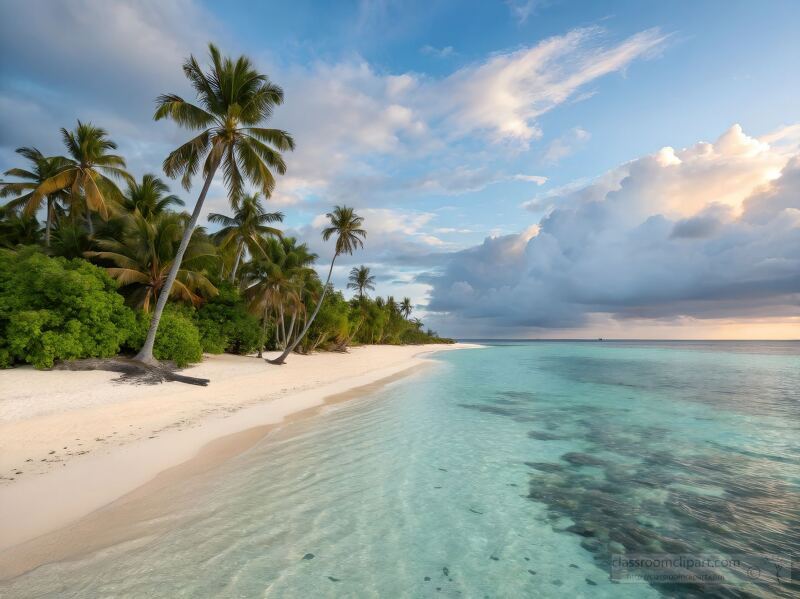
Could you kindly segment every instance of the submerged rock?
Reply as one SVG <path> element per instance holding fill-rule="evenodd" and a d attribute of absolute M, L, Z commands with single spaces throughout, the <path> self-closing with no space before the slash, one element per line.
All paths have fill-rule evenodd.
<path fill-rule="evenodd" d="M 305 560 L 309 560 L 314 559 L 315 555 L 312 553 L 306 553 L 303 557 L 302 559 Z"/>
<path fill-rule="evenodd" d="M 564 468 L 561 464 L 544 462 L 523 462 L 527 466 L 543 472 L 561 472 Z"/>
<path fill-rule="evenodd" d="M 561 440 L 565 439 L 565 437 L 551 433 L 542 431 L 537 431 L 529 431 L 527 435 L 530 438 L 538 440 L 546 441 L 557 440 Z"/>
<path fill-rule="evenodd" d="M 601 459 L 597 458 L 585 453 L 577 452 L 569 452 L 562 455 L 561 458 L 571 464 L 581 466 L 604 466 L 607 462 Z"/>

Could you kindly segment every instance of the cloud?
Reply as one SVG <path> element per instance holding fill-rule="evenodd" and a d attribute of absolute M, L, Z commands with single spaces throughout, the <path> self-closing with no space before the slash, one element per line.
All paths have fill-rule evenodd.
<path fill-rule="evenodd" d="M 682 150 L 667 148 L 618 167 L 581 189 L 565 189 L 561 197 L 551 197 L 554 207 L 535 228 L 518 234 L 486 239 L 483 244 L 455 254 L 440 274 L 431 277 L 432 289 L 429 309 L 446 315 L 446 322 L 500 329 L 541 330 L 585 327 L 601 316 L 609 321 L 773 317 L 783 315 L 800 316 L 800 159 L 797 145 L 776 146 L 748 136 L 735 124 L 714 143 L 702 142 Z"/>
<path fill-rule="evenodd" d="M 508 176 L 499 169 L 500 156 L 487 164 L 483 139 L 526 143 L 539 133 L 538 117 L 579 93 L 596 78 L 620 70 L 660 45 L 664 36 L 654 31 L 643 32 L 619 43 L 604 43 L 600 29 L 582 29 L 548 39 L 536 45 L 498 53 L 439 78 L 411 72 L 386 73 L 358 56 L 301 65 L 283 62 L 273 54 L 249 54 L 286 92 L 286 103 L 277 109 L 271 124 L 293 133 L 298 149 L 288 157 L 289 172 L 279 182 L 274 205 L 284 207 L 309 202 L 386 203 L 398 195 L 415 193 L 427 177 L 463 169 L 465 180 L 441 183 L 442 193 L 464 193 Z M 172 91 L 194 97 L 179 66 L 191 52 L 203 60 L 207 39 L 217 39 L 226 53 L 238 50 L 213 18 L 194 0 L 128 2 L 123 0 L 76 0 L 67 4 L 35 0 L 17 5 L 0 38 L 4 85 L 0 91 L 0 159 L 8 168 L 14 146 L 37 145 L 47 152 L 61 151 L 57 127 L 72 126 L 76 118 L 88 119 L 108 129 L 135 174 L 159 172 L 164 155 L 186 138 L 186 132 L 167 122 L 152 122 L 153 100 L 158 94 Z M 385 2 L 367 2 L 360 7 L 364 22 L 387 18 L 400 8 Z M 454 54 L 447 46 L 439 54 Z"/>
<path fill-rule="evenodd" d="M 530 182 L 534 183 L 538 186 L 545 184 L 548 180 L 548 178 L 544 176 L 532 175 L 520 174 L 512 175 L 512 179 L 522 181 Z"/>
<path fill-rule="evenodd" d="M 542 156 L 542 163 L 551 166 L 557 165 L 563 159 L 571 155 L 582 146 L 590 140 L 592 134 L 580 127 L 575 127 L 564 134 L 558 137 L 548 144 Z"/>
<path fill-rule="evenodd" d="M 536 11 L 538 7 L 545 3 L 543 0 L 506 0 L 506 3 L 513 18 L 521 25 L 526 23 L 530 16 L 532 16 Z"/>
<path fill-rule="evenodd" d="M 495 141 L 514 141 L 526 147 L 531 140 L 539 138 L 542 134 L 536 119 L 549 111 L 572 98 L 586 85 L 605 75 L 623 70 L 635 60 L 649 56 L 664 44 L 668 36 L 653 28 L 634 35 L 620 43 L 604 46 L 601 42 L 602 30 L 594 27 L 573 30 L 562 36 L 556 36 L 546 39 L 534 46 L 495 55 L 483 62 L 464 67 L 432 87 L 438 101 L 430 105 L 443 107 L 445 124 L 457 135 L 465 135 L 480 131 L 487 131 Z"/>
<path fill-rule="evenodd" d="M 655 30 L 644 31 L 616 44 L 604 44 L 602 29 L 588 28 L 549 38 L 534 46 L 497 54 L 438 79 L 414 73 L 385 74 L 361 59 L 334 63 L 318 62 L 306 67 L 274 65 L 268 69 L 285 88 L 287 103 L 276 111 L 275 122 L 295 135 L 298 150 L 292 155 L 287 181 L 297 180 L 291 185 L 317 194 L 332 193 L 334 200 L 353 198 L 375 202 L 378 195 L 424 190 L 458 194 L 482 189 L 491 183 L 508 177 L 493 166 L 468 166 L 486 162 L 486 156 L 468 145 L 477 136 L 523 148 L 540 134 L 537 118 L 568 100 L 575 99 L 585 86 L 605 75 L 624 69 L 635 60 L 646 57 L 662 45 L 667 36 Z M 430 169 L 427 175 L 405 178 L 397 172 L 404 165 L 418 163 L 425 158 Z M 532 174 L 528 180 L 538 183 L 544 179 Z M 451 164 L 455 156 L 462 157 L 459 165 Z M 527 175 L 512 176 L 521 181 Z"/>
<path fill-rule="evenodd" d="M 438 257 L 452 251 L 454 246 L 439 238 L 433 223 L 437 217 L 436 213 L 420 211 L 379 208 L 358 208 L 358 214 L 364 218 L 364 227 L 367 231 L 367 239 L 365 247 L 352 256 L 341 256 L 340 261 L 344 264 L 368 263 L 407 267 L 420 266 L 429 266 L 433 263 L 438 263 Z M 328 220 L 325 214 L 318 214 L 312 220 L 310 224 L 290 232 L 308 243 L 311 248 L 321 255 L 329 255 L 332 242 L 321 242 L 320 231 L 327 224 Z"/>
<path fill-rule="evenodd" d="M 455 55 L 454 47 L 450 46 L 447 46 L 440 48 L 435 47 L 430 45 L 426 45 L 420 48 L 420 52 L 423 54 L 433 56 L 437 58 L 446 58 Z"/>
<path fill-rule="evenodd" d="M 153 123 L 154 99 L 163 92 L 175 92 L 194 96 L 181 70 L 182 60 L 192 52 L 205 57 L 207 40 L 222 37 L 206 11 L 191 0 L 179 0 L 167 3 L 149 0 L 134 3 L 117 0 L 76 0 L 66 3 L 31 0 L 6 11 L 0 39 L 0 69 L 3 73 L 0 91 L 0 158 L 4 165 L 11 166 L 13 147 L 32 144 L 47 153 L 63 152 L 58 129 L 74 127 L 76 119 L 92 122 L 107 129 L 134 173 L 160 172 L 162 159 L 170 149 L 185 138 L 185 133 L 169 123 Z"/>

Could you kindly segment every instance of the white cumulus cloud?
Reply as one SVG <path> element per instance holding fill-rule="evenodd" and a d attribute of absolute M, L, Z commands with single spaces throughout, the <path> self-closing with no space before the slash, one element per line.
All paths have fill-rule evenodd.
<path fill-rule="evenodd" d="M 773 144 L 748 136 L 735 124 L 714 143 L 702 142 L 682 150 L 669 148 L 627 163 L 580 189 L 565 189 L 561 197 L 550 197 L 554 205 L 535 231 L 487 239 L 482 245 L 457 253 L 439 276 L 433 278 L 430 309 L 446 314 L 450 322 L 479 322 L 496 328 L 541 329 L 582 327 L 600 313 L 617 320 L 633 319 L 716 318 L 799 316 L 800 293 L 800 155 L 796 144 Z"/>

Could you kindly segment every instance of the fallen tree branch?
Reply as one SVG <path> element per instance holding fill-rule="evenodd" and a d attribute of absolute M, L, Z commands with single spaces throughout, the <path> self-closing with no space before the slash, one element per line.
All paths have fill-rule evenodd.
<path fill-rule="evenodd" d="M 137 360 L 117 357 L 119 358 L 101 359 L 93 358 L 60 362 L 54 366 L 53 370 L 86 371 L 93 371 L 97 370 L 121 373 L 120 381 L 129 382 L 136 384 L 157 384 L 167 381 L 172 381 L 201 386 L 207 386 L 210 381 L 207 379 L 177 374 L 174 369 L 166 365 L 150 365 Z"/>

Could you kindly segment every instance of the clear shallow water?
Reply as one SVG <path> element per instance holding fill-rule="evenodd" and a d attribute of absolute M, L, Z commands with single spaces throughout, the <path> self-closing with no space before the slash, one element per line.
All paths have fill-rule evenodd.
<path fill-rule="evenodd" d="M 629 552 L 800 555 L 800 344 L 508 343 L 486 349 L 440 354 L 435 369 L 391 385 L 373 396 L 336 406 L 320 417 L 288 425 L 214 473 L 213 484 L 180 508 L 180 518 L 165 518 L 163 533 L 126 543 L 73 562 L 46 565 L 0 588 L 7 596 L 222 597 L 618 597 L 702 596 L 702 589 L 610 583 L 608 555 L 622 548 Z M 705 588 L 720 596 L 797 596 L 798 589 L 773 583 L 759 587 Z"/>

